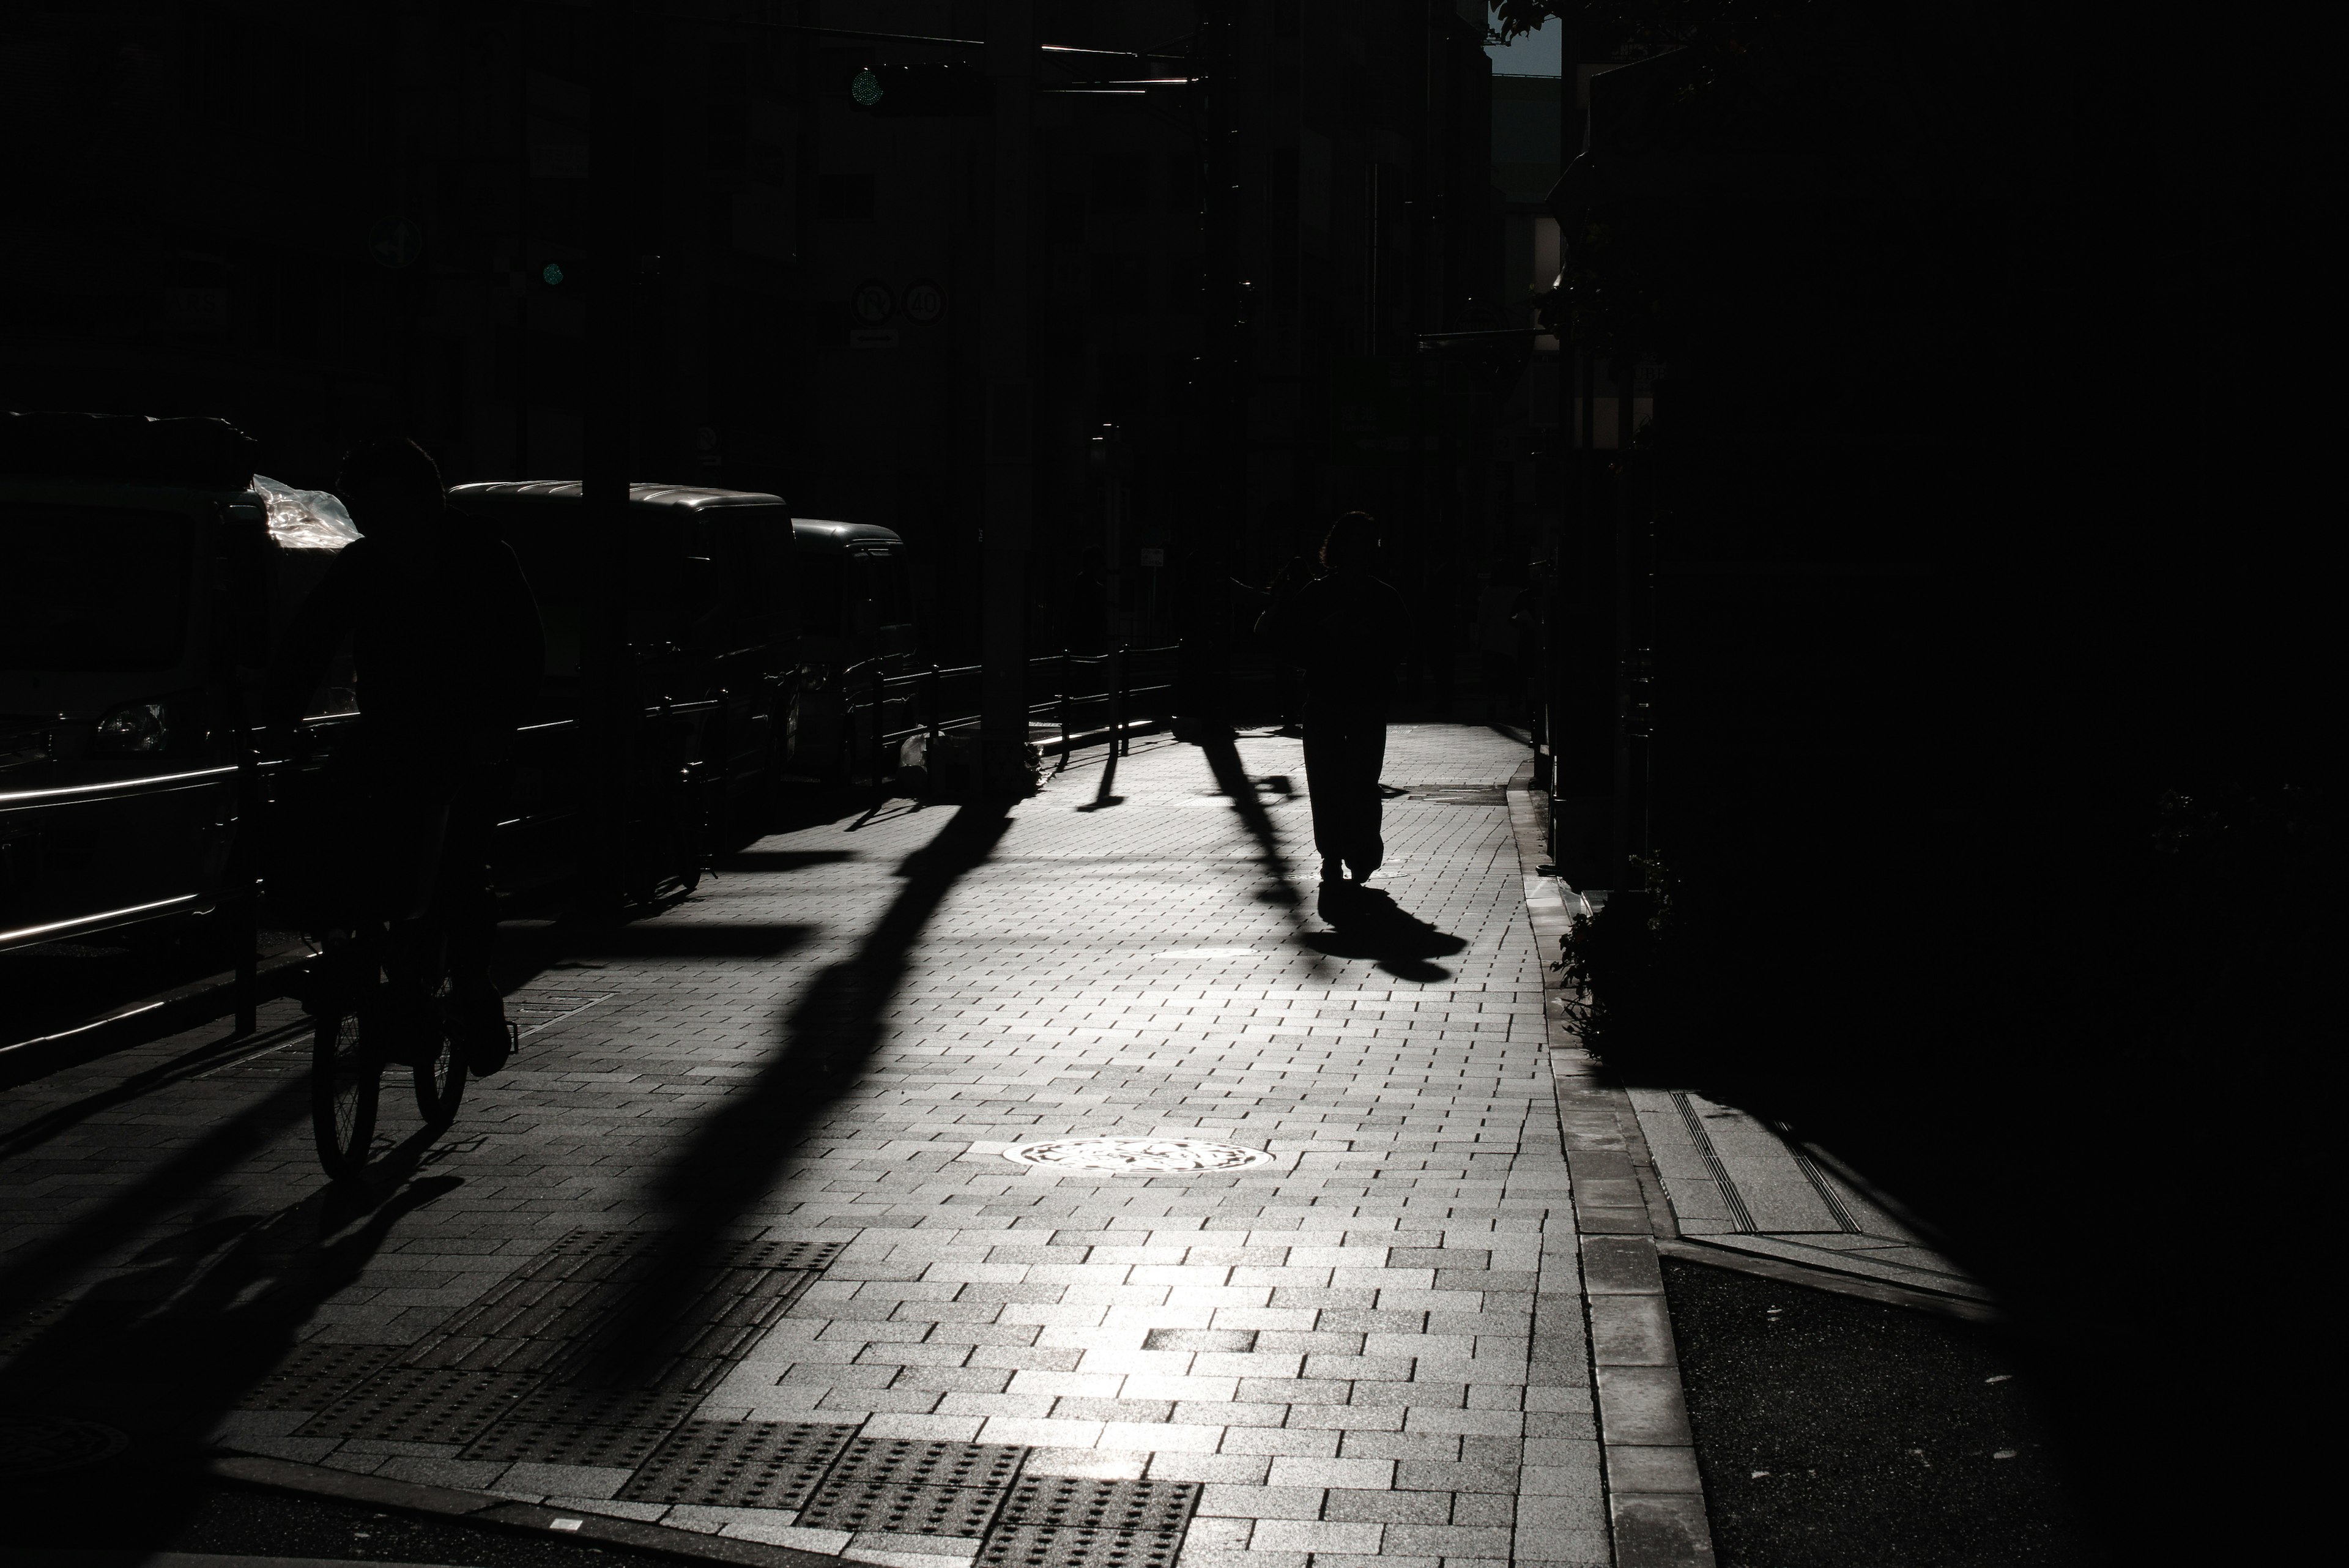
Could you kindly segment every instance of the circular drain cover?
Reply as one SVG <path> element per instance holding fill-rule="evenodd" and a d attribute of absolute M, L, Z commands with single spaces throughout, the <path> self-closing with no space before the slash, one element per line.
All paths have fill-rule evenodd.
<path fill-rule="evenodd" d="M 126 1434 L 95 1422 L 37 1415 L 0 1414 L 0 1477 L 28 1477 L 68 1469 L 98 1462 L 114 1455 L 129 1445 Z"/>
<path fill-rule="evenodd" d="M 1235 1169 L 1270 1164 L 1273 1158 L 1265 1151 L 1214 1141 L 1140 1137 L 1075 1137 L 1021 1145 L 1004 1151 L 1005 1158 L 1024 1164 L 1113 1170 L 1174 1172 Z"/>

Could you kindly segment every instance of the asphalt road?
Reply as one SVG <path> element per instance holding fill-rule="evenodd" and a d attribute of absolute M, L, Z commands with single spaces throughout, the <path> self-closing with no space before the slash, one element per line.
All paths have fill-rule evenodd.
<path fill-rule="evenodd" d="M 2030 1379 L 1996 1331 L 1933 1314 L 1789 1285 L 1724 1269 L 1666 1259 L 1667 1292 L 1720 1568 L 1997 1568 L 2008 1564 L 2081 1566 L 2103 1561 L 2068 1504 L 2066 1484 Z"/>

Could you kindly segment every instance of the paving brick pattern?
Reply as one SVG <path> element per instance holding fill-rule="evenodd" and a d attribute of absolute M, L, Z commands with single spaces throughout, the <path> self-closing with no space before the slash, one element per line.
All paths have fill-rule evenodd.
<path fill-rule="evenodd" d="M 28 1348 L 0 1366 L 0 1397 L 36 1386 L 59 1407 L 137 1426 L 177 1410 L 239 1449 L 922 1568 L 986 1563 L 1036 1567 L 1336 1568 L 1358 1558 L 1426 1566 L 1611 1563 L 1568 1179 L 1547 1062 L 1540 968 L 1504 797 L 1524 746 L 1474 726 L 1398 726 L 1389 745 L 1385 886 L 1398 906 L 1463 945 L 1400 961 L 1328 939 L 1297 876 L 1313 865 L 1300 746 L 1276 737 L 1237 741 L 1252 796 L 1236 806 L 1198 747 L 1145 743 L 1108 774 L 1093 752 L 995 825 L 978 808 L 908 808 L 767 839 L 667 912 L 596 939 L 517 999 L 532 1032 L 510 1071 L 471 1089 L 455 1129 L 427 1153 L 387 1083 L 385 1159 L 418 1158 L 412 1183 L 372 1215 L 336 1208 L 309 1151 L 302 1035 L 243 1056 L 201 1056 L 201 1033 L 56 1075 L 15 1095 L 0 1124 L 1 1282 Z M 1220 1139 L 1271 1154 L 1261 1168 L 1154 1175 L 1016 1164 L 1002 1150 L 1042 1138 L 1101 1135 Z M 190 1366 L 192 1344 L 236 1346 Z"/>

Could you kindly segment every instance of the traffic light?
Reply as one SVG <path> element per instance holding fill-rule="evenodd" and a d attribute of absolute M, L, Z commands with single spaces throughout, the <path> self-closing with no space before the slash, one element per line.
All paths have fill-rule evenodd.
<path fill-rule="evenodd" d="M 986 117 L 993 111 L 993 84 L 986 74 L 975 67 L 955 64 L 865 67 L 854 73 L 848 88 L 852 105 L 878 118 L 954 117 Z"/>
<path fill-rule="evenodd" d="M 529 286 L 533 290 L 558 295 L 584 293 L 586 288 L 588 269 L 583 259 L 575 255 L 556 255 L 542 254 L 533 259 L 529 265 L 527 275 Z"/>

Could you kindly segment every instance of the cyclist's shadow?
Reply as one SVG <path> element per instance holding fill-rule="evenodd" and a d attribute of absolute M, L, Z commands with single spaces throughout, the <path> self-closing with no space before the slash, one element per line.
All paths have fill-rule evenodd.
<path fill-rule="evenodd" d="M 59 1545 L 81 1543 L 93 1518 L 108 1520 L 110 1535 L 139 1534 L 159 1543 L 196 1502 L 197 1462 L 212 1446 L 224 1419 L 300 1344 L 299 1334 L 323 1306 L 356 1282 L 403 1217 L 462 1184 L 453 1176 L 406 1181 L 430 1146 L 420 1134 L 384 1163 L 368 1190 L 330 1185 L 277 1214 L 226 1216 L 191 1225 L 146 1247 L 125 1272 L 112 1275 L 80 1296 L 0 1371 L 0 1408 L 95 1419 L 124 1430 L 133 1440 L 125 1454 L 104 1466 L 43 1479 L 46 1513 L 60 1521 Z M 63 1503 L 78 1491 L 88 1491 L 95 1514 Z"/>

